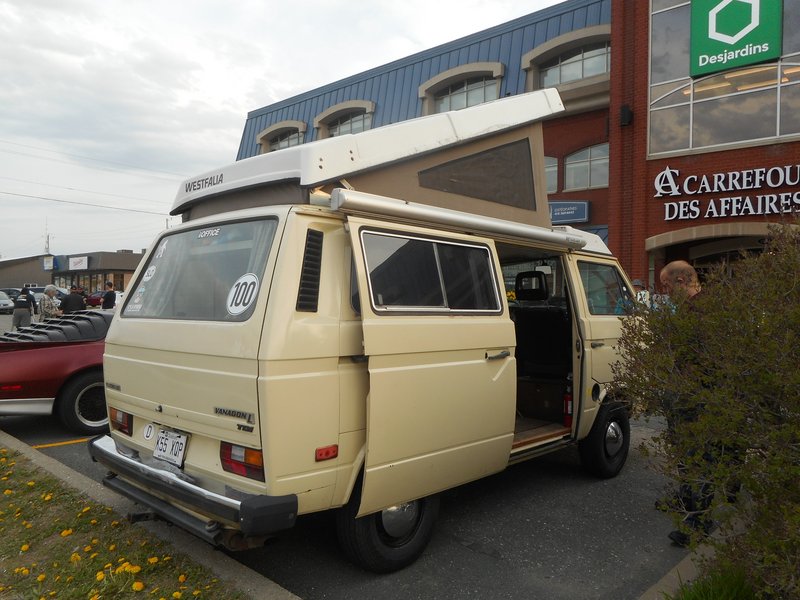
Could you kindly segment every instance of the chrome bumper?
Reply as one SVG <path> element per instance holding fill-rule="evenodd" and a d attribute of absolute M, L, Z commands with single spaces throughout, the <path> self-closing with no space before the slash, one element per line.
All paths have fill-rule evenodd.
<path fill-rule="evenodd" d="M 218 543 L 223 529 L 217 522 L 236 523 L 245 537 L 260 537 L 267 536 L 292 527 L 297 516 L 297 497 L 293 495 L 278 496 L 252 495 L 239 500 L 208 491 L 167 471 L 156 469 L 118 451 L 115 441 L 108 435 L 102 435 L 89 441 L 89 452 L 94 460 L 109 469 L 111 473 L 103 480 L 103 484 L 211 543 Z M 179 506 L 185 506 L 196 512 L 207 516 L 208 520 L 204 521 L 182 510 Z M 175 500 L 176 504 L 172 504 L 154 495 L 150 491 Z"/>

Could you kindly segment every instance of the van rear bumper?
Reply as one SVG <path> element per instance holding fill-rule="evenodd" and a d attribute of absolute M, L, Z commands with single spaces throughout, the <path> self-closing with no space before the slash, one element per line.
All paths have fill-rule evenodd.
<path fill-rule="evenodd" d="M 108 435 L 101 435 L 89 441 L 89 452 L 93 459 L 109 469 L 112 473 L 103 480 L 103 484 L 148 508 L 160 516 L 186 529 L 210 543 L 219 543 L 222 533 L 222 527 L 213 527 L 213 520 L 237 524 L 244 537 L 263 537 L 291 528 L 295 522 L 298 504 L 296 495 L 275 496 L 251 495 L 239 500 L 206 490 L 167 471 L 157 469 L 143 463 L 136 457 L 129 456 L 118 451 L 115 441 Z M 204 521 L 182 510 L 181 505 L 208 517 L 208 521 Z M 172 499 L 174 503 L 166 501 L 156 494 Z"/>

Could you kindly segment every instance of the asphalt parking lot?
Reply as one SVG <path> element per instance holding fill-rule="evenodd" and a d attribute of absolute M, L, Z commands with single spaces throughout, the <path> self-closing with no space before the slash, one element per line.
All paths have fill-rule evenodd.
<path fill-rule="evenodd" d="M 359 570 L 346 562 L 337 548 L 332 516 L 324 513 L 300 518 L 295 528 L 259 549 L 229 554 L 234 559 L 304 599 L 409 598 L 522 598 L 623 600 L 639 598 L 688 555 L 686 551 L 671 545 L 665 535 L 673 528 L 668 518 L 652 508 L 666 481 L 651 468 L 652 462 L 633 447 L 653 433 L 655 425 L 638 423 L 632 428 L 633 442 L 628 464 L 618 478 L 600 481 L 584 474 L 574 448 L 518 465 L 496 475 L 443 493 L 440 519 L 432 542 L 420 561 L 400 572 L 379 577 Z M 98 482 L 105 472 L 89 459 L 85 437 L 73 435 L 52 417 L 0 417 L 0 429 L 56 460 Z M 10 317 L 0 314 L 0 332 L 10 322 Z"/>

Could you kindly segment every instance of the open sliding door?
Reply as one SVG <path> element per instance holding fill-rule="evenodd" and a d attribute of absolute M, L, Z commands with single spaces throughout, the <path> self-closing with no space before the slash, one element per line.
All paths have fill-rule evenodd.
<path fill-rule="evenodd" d="M 516 373 L 514 356 L 515 336 L 502 289 L 498 288 L 499 270 L 492 241 L 453 233 L 443 239 L 442 232 L 348 216 L 357 278 L 360 307 L 363 323 L 364 349 L 369 365 L 370 387 L 367 403 L 367 450 L 360 516 L 403 501 L 412 500 L 500 471 L 507 465 L 513 437 L 515 414 Z"/>

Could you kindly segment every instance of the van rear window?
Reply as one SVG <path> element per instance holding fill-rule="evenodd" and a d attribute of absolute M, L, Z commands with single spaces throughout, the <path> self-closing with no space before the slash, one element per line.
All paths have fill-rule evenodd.
<path fill-rule="evenodd" d="M 264 270 L 277 226 L 275 218 L 227 223 L 186 230 L 163 236 L 151 254 L 126 302 L 122 317 L 216 321 L 245 321 L 252 313 L 259 293 L 264 282 Z"/>

